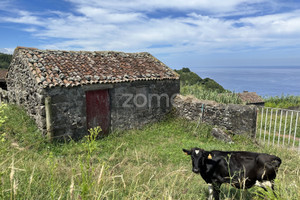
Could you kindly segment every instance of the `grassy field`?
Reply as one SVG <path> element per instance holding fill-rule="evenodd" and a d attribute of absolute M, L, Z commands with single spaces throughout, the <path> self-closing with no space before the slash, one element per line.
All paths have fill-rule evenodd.
<path fill-rule="evenodd" d="M 1 109 L 0 131 L 0 199 L 125 199 L 206 199 L 208 194 L 207 186 L 200 176 L 191 172 L 191 159 L 182 152 L 182 148 L 200 147 L 209 150 L 217 149 L 222 150 L 241 150 L 263 152 L 275 154 L 282 158 L 283 162 L 280 168 L 276 185 L 276 192 L 279 199 L 299 200 L 300 196 L 300 156 L 297 152 L 276 148 L 266 148 L 259 145 L 247 137 L 233 136 L 234 144 L 229 144 L 218 141 L 209 136 L 212 127 L 204 124 L 199 125 L 169 116 L 166 120 L 154 124 L 148 125 L 144 129 L 119 132 L 115 132 L 106 137 L 99 140 L 89 137 L 79 141 L 71 141 L 64 143 L 49 143 L 41 137 L 32 120 L 27 117 L 24 111 L 15 106 L 6 106 Z M 245 191 L 235 189 L 227 185 L 222 185 L 222 199 L 261 199 L 258 194 L 260 190 L 257 186 Z M 271 193 L 263 192 L 269 200 L 274 198 Z"/>

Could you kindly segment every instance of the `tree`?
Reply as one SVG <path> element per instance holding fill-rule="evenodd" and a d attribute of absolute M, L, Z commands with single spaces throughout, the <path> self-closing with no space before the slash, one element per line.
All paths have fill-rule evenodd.
<path fill-rule="evenodd" d="M 12 55 L 0 53 L 0 68 L 4 68 L 7 69 L 12 59 Z"/>

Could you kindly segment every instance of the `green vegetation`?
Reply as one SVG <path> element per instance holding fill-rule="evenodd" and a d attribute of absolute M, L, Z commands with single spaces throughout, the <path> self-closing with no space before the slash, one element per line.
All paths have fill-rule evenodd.
<path fill-rule="evenodd" d="M 298 152 L 277 148 L 266 148 L 255 143 L 250 138 L 239 136 L 233 136 L 234 144 L 229 144 L 217 141 L 208 135 L 213 127 L 202 124 L 197 124 L 171 117 L 159 123 L 149 125 L 141 130 L 133 130 L 121 132 L 115 132 L 100 140 L 95 139 L 101 129 L 91 129 L 91 135 L 77 142 L 72 141 L 65 143 L 48 143 L 39 133 L 32 120 L 26 115 L 24 111 L 16 106 L 9 105 L 0 107 L 0 154 L 0 199 L 107 199 L 206 199 L 208 194 L 207 186 L 200 176 L 191 172 L 191 158 L 183 154 L 182 148 L 189 148 L 197 146 L 209 150 L 215 149 L 224 150 L 245 150 L 275 154 L 282 158 L 283 162 L 280 168 L 275 188 L 279 199 L 299 200 L 300 196 L 300 165 L 300 158 Z M 221 199 L 265 199 L 260 197 L 262 192 L 272 198 L 270 194 L 255 187 L 245 191 L 236 189 L 224 184 L 221 189 Z"/>
<path fill-rule="evenodd" d="M 227 104 L 231 103 L 236 104 L 240 104 L 243 102 L 239 99 L 238 95 L 229 91 L 224 89 L 223 87 L 213 80 L 208 78 L 202 79 L 195 73 L 191 72 L 189 68 L 183 68 L 180 70 L 175 70 L 176 72 L 180 74 L 181 86 L 180 94 L 185 95 L 192 95 L 199 99 L 206 100 L 210 100 L 215 101 L 219 103 L 223 103 Z"/>
<path fill-rule="evenodd" d="M 280 98 L 279 96 L 273 97 L 266 97 L 265 100 L 265 105 L 266 107 L 281 108 L 289 108 L 293 109 L 297 108 L 300 109 L 300 96 L 287 95 L 287 96 L 282 95 Z"/>
<path fill-rule="evenodd" d="M 180 73 L 180 80 L 182 85 L 198 85 L 207 90 L 222 92 L 225 92 L 225 89 L 220 85 L 212 79 L 208 78 L 203 79 L 193 72 L 191 72 L 189 68 L 183 68 L 180 70 L 175 70 L 179 75 Z"/>
<path fill-rule="evenodd" d="M 216 101 L 216 102 L 228 104 L 229 103 L 238 104 L 242 104 L 242 102 L 236 93 L 225 90 L 223 87 L 213 80 L 208 78 L 203 79 L 193 72 L 191 72 L 189 68 L 183 68 L 180 70 L 174 70 L 180 74 L 181 86 L 181 94 L 186 95 L 192 95 L 199 99 Z M 286 95 L 287 96 L 281 95 L 283 96 L 269 97 L 264 97 L 265 103 L 265 107 L 279 108 L 288 109 L 295 109 L 300 110 L 300 96 Z"/>
<path fill-rule="evenodd" d="M 221 93 L 217 90 L 209 90 L 200 85 L 196 84 L 194 85 L 181 85 L 180 92 L 183 95 L 192 95 L 197 98 L 199 99 L 206 100 L 211 100 L 215 101 L 219 103 L 223 103 L 228 104 L 230 103 L 235 104 L 242 104 L 242 102 L 241 100 L 236 93 L 229 92 L 223 93 Z"/>
<path fill-rule="evenodd" d="M 4 68 L 7 69 L 12 59 L 12 55 L 0 53 L 0 68 Z"/>

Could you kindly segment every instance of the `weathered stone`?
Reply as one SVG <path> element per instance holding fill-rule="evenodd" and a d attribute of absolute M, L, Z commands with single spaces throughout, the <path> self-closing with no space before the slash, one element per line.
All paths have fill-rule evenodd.
<path fill-rule="evenodd" d="M 213 128 L 211 132 L 211 135 L 217 139 L 222 141 L 232 143 L 232 141 L 231 137 L 222 130 L 223 129 L 217 128 Z"/>
<path fill-rule="evenodd" d="M 66 95 L 68 94 L 63 93 L 65 94 L 56 95 L 52 97 L 52 103 L 55 104 L 64 102 L 68 102 L 69 100 L 68 96 Z"/>
<path fill-rule="evenodd" d="M 171 98 L 168 99 L 168 106 L 167 106 L 165 97 L 160 99 L 160 107 L 152 101 L 157 101 L 152 99 L 151 99 L 149 94 L 154 94 L 158 96 L 165 95 L 170 97 L 174 94 L 179 93 L 179 81 L 168 80 L 166 81 L 158 81 L 154 82 L 150 81 L 143 81 L 128 83 L 117 84 L 115 88 L 111 90 L 111 103 L 113 106 L 111 109 L 111 123 L 113 129 L 129 129 L 133 127 L 141 127 L 145 124 L 156 121 L 160 120 L 167 113 L 171 111 L 172 107 L 171 102 Z M 144 94 L 146 99 L 142 99 L 136 98 L 136 104 L 141 105 L 146 100 L 146 105 L 139 107 L 135 104 L 134 99 L 136 94 Z M 128 102 L 124 104 L 126 100 Z M 149 106 L 150 100 L 153 104 L 151 102 Z"/>
<path fill-rule="evenodd" d="M 45 98 L 44 96 L 38 93 L 35 93 L 35 98 L 36 96 L 35 101 L 36 99 L 37 103 L 41 105 L 44 104 Z"/>
<path fill-rule="evenodd" d="M 186 97 L 181 95 L 177 95 L 175 99 L 173 104 L 175 108 L 178 115 L 189 120 L 198 121 L 200 115 L 203 122 L 220 127 L 223 127 L 235 134 L 247 134 L 254 138 L 256 128 L 256 122 L 257 112 L 255 106 L 239 105 L 230 104 L 228 105 L 224 104 L 220 104 L 213 101 L 201 100 L 191 96 Z"/>

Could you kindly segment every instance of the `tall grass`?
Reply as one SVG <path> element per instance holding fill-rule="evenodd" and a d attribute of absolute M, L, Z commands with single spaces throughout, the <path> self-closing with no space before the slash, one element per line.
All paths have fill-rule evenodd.
<path fill-rule="evenodd" d="M 266 107 L 283 108 L 300 108 L 300 96 L 286 95 L 280 95 L 282 96 L 269 97 L 265 97 L 265 105 Z"/>
<path fill-rule="evenodd" d="M 241 100 L 236 93 L 232 92 L 234 93 L 228 91 L 227 93 L 220 93 L 216 90 L 209 90 L 205 88 L 200 85 L 194 84 L 196 85 L 181 85 L 180 93 L 184 95 L 192 95 L 199 99 L 206 100 L 211 100 L 215 101 L 219 103 L 232 104 L 242 104 L 242 102 Z"/>
<path fill-rule="evenodd" d="M 288 199 L 295 200 L 300 198 L 300 165 L 300 157 L 296 152 L 278 148 L 266 148 L 255 143 L 249 138 L 241 136 L 233 136 L 234 144 L 229 144 L 218 141 L 209 136 L 212 127 L 204 124 L 198 125 L 181 119 L 171 118 L 156 124 L 150 125 L 141 130 L 133 130 L 113 133 L 107 137 L 96 141 L 97 134 L 100 130 L 95 129 L 91 131 L 91 135 L 78 142 L 72 141 L 65 143 L 49 143 L 38 134 L 34 135 L 37 130 L 32 120 L 26 116 L 25 112 L 16 106 L 7 106 L 0 116 L 7 116 L 1 127 L 1 133 L 6 132 L 0 145 L 0 199 L 65 199 L 69 200 L 82 199 L 206 199 L 208 194 L 207 186 L 201 177 L 192 173 L 190 158 L 182 153 L 182 148 L 200 147 L 209 150 L 217 149 L 222 150 L 247 150 L 275 154 L 282 158 L 283 163 L 279 170 L 276 186 L 276 190 L 279 199 Z M 221 189 L 221 199 L 261 199 L 258 194 L 259 189 L 255 187 L 249 190 L 237 190 L 228 185 L 223 185 Z"/>

